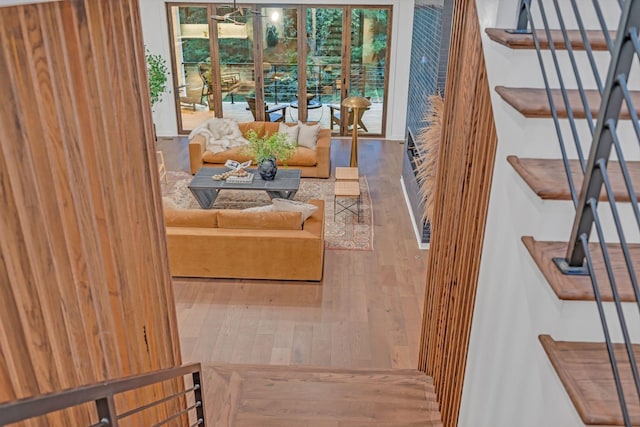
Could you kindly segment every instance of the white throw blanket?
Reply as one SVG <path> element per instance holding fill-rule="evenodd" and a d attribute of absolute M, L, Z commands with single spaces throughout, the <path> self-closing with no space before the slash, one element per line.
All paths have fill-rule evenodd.
<path fill-rule="evenodd" d="M 215 154 L 231 148 L 245 145 L 249 142 L 242 135 L 237 122 L 231 119 L 219 118 L 212 118 L 200 124 L 192 130 L 188 137 L 190 141 L 197 135 L 201 135 L 205 137 L 207 150 Z"/>

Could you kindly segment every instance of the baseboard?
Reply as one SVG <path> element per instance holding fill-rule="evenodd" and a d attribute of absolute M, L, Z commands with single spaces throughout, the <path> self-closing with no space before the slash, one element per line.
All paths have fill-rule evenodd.
<path fill-rule="evenodd" d="M 416 220 L 412 210 L 405 184 L 402 175 L 400 178 L 401 186 L 407 207 L 408 212 L 410 216 L 412 227 L 417 240 L 418 248 L 422 250 L 428 250 L 430 245 L 429 243 L 423 243 L 421 238 L 422 238 L 421 230 L 418 229 Z"/>

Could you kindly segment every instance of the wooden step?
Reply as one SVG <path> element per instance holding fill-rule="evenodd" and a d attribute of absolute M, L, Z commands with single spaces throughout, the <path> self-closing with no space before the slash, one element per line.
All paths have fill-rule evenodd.
<path fill-rule="evenodd" d="M 555 257 L 564 257 L 569 243 L 562 242 L 536 241 L 532 236 L 523 236 L 522 241 L 556 295 L 563 300 L 594 301 L 594 295 L 591 281 L 589 276 L 577 276 L 565 275 L 560 272 L 552 260 Z M 623 256 L 620 244 L 607 244 L 607 249 L 615 271 L 616 284 L 621 301 L 633 303 L 636 299 Z M 608 279 L 599 243 L 590 243 L 590 249 L 602 300 L 607 301 L 613 301 L 612 291 Z M 629 244 L 632 261 L 640 259 L 640 244 Z"/>
<path fill-rule="evenodd" d="M 229 365 L 217 364 L 203 367 L 205 406 L 209 424 L 215 426 L 328 426 L 441 426 L 440 414 L 431 379 L 417 370 L 367 370 L 281 366 Z"/>
<path fill-rule="evenodd" d="M 624 425 L 607 351 L 604 343 L 569 342 L 555 341 L 548 335 L 540 335 L 539 338 L 553 366 L 584 423 L 588 425 Z M 614 351 L 622 379 L 625 396 L 631 418 L 632 425 L 640 425 L 640 406 L 635 388 L 629 362 L 623 344 L 614 344 Z M 640 364 L 640 345 L 633 345 L 636 359 Z"/>
<path fill-rule="evenodd" d="M 501 86 L 496 86 L 497 93 L 509 104 L 515 109 L 526 117 L 531 118 L 552 118 L 551 111 L 545 89 L 523 88 L 517 88 Z M 577 90 L 568 90 L 568 98 L 575 118 L 585 118 L 585 110 Z M 596 118 L 600 107 L 601 98 L 598 90 L 585 90 L 591 112 L 594 118 Z M 552 89 L 552 94 L 559 118 L 567 118 L 567 112 L 559 89 Z M 640 92 L 636 91 L 632 91 L 631 96 L 637 111 L 640 106 Z M 624 102 L 621 114 L 620 119 L 627 119 L 631 118 Z"/>
<path fill-rule="evenodd" d="M 572 200 L 563 163 L 561 159 L 543 159 L 521 158 L 514 156 L 508 156 L 507 160 L 535 193 L 543 200 Z M 621 202 L 629 202 L 630 200 L 618 162 L 610 161 L 607 166 L 616 201 Z M 636 194 L 640 199 L 640 161 L 628 161 L 627 165 Z M 582 185 L 583 175 L 578 160 L 569 160 L 574 184 L 579 193 Z M 608 200 L 603 190 L 600 200 L 604 201 Z"/>
<path fill-rule="evenodd" d="M 494 41 L 512 49 L 535 49 L 535 46 L 532 34 L 527 34 L 511 33 L 504 29 L 494 28 L 487 28 L 485 31 L 489 38 Z M 585 30 L 586 34 L 592 50 L 597 51 L 607 51 L 608 49 L 603 31 L 597 30 Z M 585 50 L 585 45 L 579 30 L 567 30 L 568 36 L 572 49 L 577 50 Z M 566 49 L 566 45 L 561 30 L 550 30 L 552 40 L 556 49 Z M 544 30 L 536 30 L 541 49 L 549 49 L 549 43 L 546 34 Z M 610 32 L 611 40 L 615 40 L 616 32 Z"/>

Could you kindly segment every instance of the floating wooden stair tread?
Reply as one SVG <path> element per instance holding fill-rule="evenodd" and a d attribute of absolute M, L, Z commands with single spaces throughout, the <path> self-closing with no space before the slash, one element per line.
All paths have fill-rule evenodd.
<path fill-rule="evenodd" d="M 523 88 L 517 88 L 501 86 L 497 86 L 496 91 L 503 99 L 515 109 L 526 117 L 531 118 L 552 118 L 551 111 L 545 89 Z M 569 101 L 575 118 L 585 118 L 585 110 L 577 90 L 568 90 Z M 597 117 L 600 106 L 601 97 L 597 90 L 585 90 L 590 109 L 594 118 Z M 559 118 L 567 118 L 567 112 L 559 89 L 552 89 L 552 94 Z M 640 111 L 640 92 L 632 90 L 631 95 L 637 111 Z M 621 119 L 627 119 L 631 118 L 624 102 L 621 114 Z"/>
<path fill-rule="evenodd" d="M 516 156 L 508 156 L 507 160 L 530 187 L 540 198 L 547 200 L 571 200 L 571 196 L 562 159 L 544 159 L 520 158 Z M 618 162 L 611 161 L 607 164 L 616 202 L 629 202 L 630 200 Z M 636 195 L 640 199 L 640 161 L 631 161 L 627 164 Z M 570 165 L 575 186 L 579 193 L 583 179 L 581 168 L 578 160 L 570 160 Z M 607 197 L 603 191 L 600 198 L 601 201 L 606 201 Z"/>
<path fill-rule="evenodd" d="M 552 258 L 565 256 L 568 242 L 537 241 L 531 236 L 523 236 L 522 241 L 556 295 L 563 300 L 573 300 L 594 301 L 594 296 L 590 276 L 574 276 L 562 274 L 553 262 Z M 607 244 L 607 250 L 611 258 L 615 273 L 616 284 L 621 300 L 625 302 L 632 302 L 636 300 L 621 249 L 620 244 Z M 594 242 L 590 246 L 597 279 L 600 286 L 600 293 L 603 301 L 613 301 L 612 293 L 599 244 Z M 640 259 L 640 244 L 635 244 L 628 245 L 631 254 L 631 258 L 635 260 Z"/>
<path fill-rule="evenodd" d="M 511 33 L 504 29 L 494 28 L 487 28 L 485 31 L 491 40 L 513 49 L 535 49 L 534 41 L 531 34 L 525 34 Z M 592 50 L 599 51 L 607 51 L 608 49 L 603 32 L 598 30 L 587 30 L 586 34 Z M 575 50 L 585 50 L 585 45 L 579 30 L 567 30 L 568 36 L 571 46 Z M 552 40 L 556 49 L 567 49 L 561 30 L 550 30 Z M 549 49 L 548 39 L 544 30 L 537 30 L 536 32 L 542 49 Z M 613 41 L 615 40 L 616 32 L 610 32 Z"/>
<path fill-rule="evenodd" d="M 604 343 L 569 342 L 555 341 L 549 335 L 540 335 L 539 339 L 585 425 L 624 425 L 607 351 Z M 640 408 L 634 386 L 629 362 L 623 344 L 615 344 L 614 349 L 624 388 L 626 401 L 629 409 L 632 425 L 640 425 Z M 636 359 L 640 364 L 640 345 L 633 345 Z"/>
<path fill-rule="evenodd" d="M 212 365 L 203 367 L 204 385 L 206 395 L 205 407 L 209 418 L 206 423 L 213 425 L 285 427 L 294 426 L 405 426 L 441 426 L 440 415 L 431 379 L 419 371 L 411 370 L 365 370 L 279 366 L 227 365 Z"/>

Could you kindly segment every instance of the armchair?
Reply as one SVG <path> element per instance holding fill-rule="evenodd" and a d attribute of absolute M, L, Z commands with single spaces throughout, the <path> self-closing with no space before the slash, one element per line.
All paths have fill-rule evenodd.
<path fill-rule="evenodd" d="M 285 121 L 287 105 L 276 105 L 270 109 L 267 109 L 265 103 L 265 112 L 267 121 L 274 122 L 283 122 Z M 246 99 L 252 114 L 255 120 L 257 120 L 256 115 L 256 101 L 255 97 L 246 97 Z"/>

